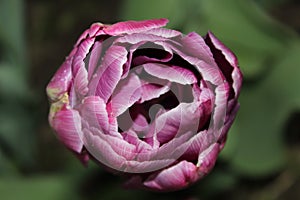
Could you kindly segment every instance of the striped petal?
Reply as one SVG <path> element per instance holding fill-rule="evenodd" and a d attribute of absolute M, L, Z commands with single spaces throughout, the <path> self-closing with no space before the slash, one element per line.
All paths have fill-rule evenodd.
<path fill-rule="evenodd" d="M 127 59 L 127 51 L 124 47 L 116 46 L 111 46 L 106 52 L 102 62 L 95 74 L 94 74 L 92 79 L 89 84 L 90 91 L 89 92 L 90 95 L 96 95 L 103 99 L 106 103 L 112 94 L 114 92 L 113 91 L 120 80 L 122 75 L 123 67 L 122 67 L 126 61 Z"/>
<path fill-rule="evenodd" d="M 197 79 L 193 73 L 187 69 L 177 66 L 168 66 L 163 64 L 155 63 L 147 63 L 149 64 L 144 64 L 143 66 L 146 72 L 156 77 L 163 79 L 170 80 L 168 81 L 179 83 L 184 85 L 187 84 L 192 84 L 197 82 Z"/>
<path fill-rule="evenodd" d="M 114 35 L 127 34 L 143 32 L 148 31 L 152 29 L 161 27 L 165 26 L 168 22 L 168 20 L 166 19 L 154 19 L 152 20 L 136 21 L 132 21 L 120 22 L 107 27 L 108 28 L 104 29 L 105 33 L 110 35 Z"/>
<path fill-rule="evenodd" d="M 80 153 L 82 149 L 83 145 L 83 143 L 81 139 L 82 135 L 81 128 L 81 118 L 77 110 L 63 108 L 55 114 L 51 124 L 53 128 L 56 132 L 57 136 L 62 143 L 67 147 L 72 150 L 78 153 Z"/>

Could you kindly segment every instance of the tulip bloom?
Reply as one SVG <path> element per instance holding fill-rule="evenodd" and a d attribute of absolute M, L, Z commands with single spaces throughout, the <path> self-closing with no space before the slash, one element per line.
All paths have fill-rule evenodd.
<path fill-rule="evenodd" d="M 83 163 L 87 163 L 90 158 L 113 171 L 121 172 L 128 178 L 126 183 L 127 187 L 144 188 L 154 190 L 165 191 L 181 189 L 195 182 L 207 174 L 213 167 L 219 153 L 225 145 L 227 133 L 236 115 L 239 105 L 237 100 L 239 95 L 242 82 L 242 76 L 235 55 L 210 32 L 204 38 L 193 32 L 186 35 L 174 30 L 163 28 L 167 23 L 167 19 L 155 19 L 153 20 L 120 22 L 112 25 L 106 25 L 99 23 L 94 24 L 82 34 L 69 55 L 53 77 L 47 87 L 47 92 L 51 105 L 49 116 L 50 125 L 55 131 L 58 138 L 67 148 L 76 153 Z"/>

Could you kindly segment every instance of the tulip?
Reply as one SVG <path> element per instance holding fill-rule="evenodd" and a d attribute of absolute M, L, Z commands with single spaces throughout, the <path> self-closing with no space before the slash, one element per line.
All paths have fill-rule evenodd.
<path fill-rule="evenodd" d="M 109 170 L 124 175 L 127 179 L 125 185 L 131 187 L 162 191 L 178 190 L 186 187 L 200 179 L 211 171 L 216 161 L 219 152 L 223 149 L 228 131 L 233 122 L 239 107 L 238 99 L 242 82 L 242 75 L 235 55 L 209 31 L 204 38 L 193 32 L 183 36 L 179 31 L 163 28 L 169 20 L 163 19 L 152 19 L 154 20 L 120 22 L 112 25 L 95 23 L 80 36 L 73 49 L 47 86 L 47 92 L 50 102 L 49 123 L 56 133 L 57 137 L 64 145 L 78 156 L 81 161 L 85 164 L 91 159 L 100 164 Z"/>

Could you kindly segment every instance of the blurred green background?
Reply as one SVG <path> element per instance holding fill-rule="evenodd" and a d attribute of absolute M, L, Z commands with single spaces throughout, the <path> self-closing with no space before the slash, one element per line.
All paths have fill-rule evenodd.
<path fill-rule="evenodd" d="M 147 0 L 100 0 L 96 1 L 64 0 L 59 1 L 41 0 L 0 0 L 0 200 L 60 200 L 71 199 L 75 200 L 88 199 L 94 200 L 127 199 L 163 199 L 202 200 L 222 199 L 245 200 L 291 200 L 300 199 L 300 44 L 300 4 L 298 0 Z M 241 107 L 236 120 L 229 134 L 228 141 L 212 173 L 188 189 L 169 193 L 154 193 L 145 191 L 125 190 L 121 187 L 122 179 L 106 172 L 91 162 L 88 168 L 84 168 L 68 150 L 63 147 L 55 137 L 47 122 L 48 102 L 45 93 L 45 86 L 71 49 L 79 35 L 93 22 L 111 23 L 131 19 L 135 20 L 166 17 L 170 19 L 169 27 L 186 33 L 195 31 L 204 36 L 209 29 L 236 53 L 245 78 L 240 100 Z"/>

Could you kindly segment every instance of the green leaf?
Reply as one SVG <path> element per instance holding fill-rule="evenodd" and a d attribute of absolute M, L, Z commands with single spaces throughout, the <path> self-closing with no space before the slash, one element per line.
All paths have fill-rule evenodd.
<path fill-rule="evenodd" d="M 54 200 L 74 199 L 74 194 L 71 193 L 70 188 L 70 184 L 65 178 L 61 177 L 31 177 L 27 178 L 0 179 L 0 189 L 1 199 L 18 200 L 23 200 L 27 199 L 34 200 Z"/>

